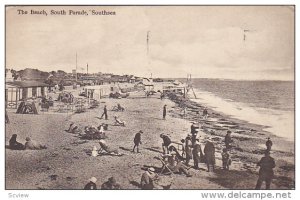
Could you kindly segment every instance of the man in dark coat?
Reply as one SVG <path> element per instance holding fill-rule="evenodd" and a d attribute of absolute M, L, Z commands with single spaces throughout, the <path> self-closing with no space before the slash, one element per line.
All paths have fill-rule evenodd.
<path fill-rule="evenodd" d="M 132 151 L 135 152 L 135 147 L 137 147 L 137 153 L 139 153 L 139 145 L 142 144 L 141 139 L 141 134 L 143 133 L 141 130 L 137 133 L 136 134 L 134 138 L 134 147 Z"/>
<path fill-rule="evenodd" d="M 168 154 L 169 153 L 169 149 L 168 148 L 171 143 L 171 139 L 167 136 L 163 134 L 160 135 L 160 136 L 163 140 L 162 146 L 164 155 L 166 153 L 166 149 Z"/>
<path fill-rule="evenodd" d="M 189 166 L 189 162 L 191 158 L 192 160 L 192 144 L 191 139 L 188 135 L 188 137 L 186 137 L 185 142 L 185 149 L 184 147 L 185 151 L 186 159 L 185 165 L 188 166 Z"/>
<path fill-rule="evenodd" d="M 164 105 L 163 110 L 163 118 L 165 121 L 166 117 L 166 112 L 167 114 L 166 106 L 168 105 Z"/>
<path fill-rule="evenodd" d="M 103 116 L 105 116 L 105 120 L 109 119 L 108 118 L 107 112 L 107 108 L 105 104 L 104 108 L 102 116 L 101 114 L 101 118 L 102 120 Z"/>
<path fill-rule="evenodd" d="M 84 190 L 96 190 L 97 188 L 96 183 L 97 179 L 94 177 L 93 177 L 88 181 L 90 182 L 86 184 L 84 188 Z"/>
<path fill-rule="evenodd" d="M 199 139 L 197 139 L 192 151 L 194 163 L 194 167 L 195 169 L 199 169 L 198 163 L 200 162 L 200 153 L 202 150 L 201 151 L 201 146 L 199 142 Z"/>
<path fill-rule="evenodd" d="M 228 130 L 226 135 L 225 138 L 225 145 L 227 150 L 229 150 L 231 147 L 230 143 L 232 143 L 231 135 L 231 131 L 229 130 Z"/>
<path fill-rule="evenodd" d="M 204 152 L 207 166 L 209 172 L 211 171 L 210 168 L 211 166 L 214 171 L 215 163 L 215 148 L 213 143 L 209 140 L 208 140 L 204 148 Z"/>
<path fill-rule="evenodd" d="M 261 158 L 257 165 L 260 167 L 259 174 L 259 176 L 255 189 L 260 189 L 263 182 L 264 180 L 266 183 L 266 189 L 270 189 L 271 182 L 273 178 L 274 174 L 273 169 L 275 167 L 275 163 L 274 158 L 271 157 L 269 151 L 266 151 L 265 154 L 265 156 Z"/>
<path fill-rule="evenodd" d="M 197 122 L 193 122 L 191 126 L 191 130 L 192 138 L 191 139 L 192 145 L 193 147 L 196 141 L 197 135 L 197 134 L 199 130 L 199 126 L 198 126 Z"/>
<path fill-rule="evenodd" d="M 107 182 L 103 183 L 101 187 L 102 190 L 113 190 L 111 189 L 117 190 L 122 189 L 120 185 L 118 183 L 117 184 L 115 179 L 114 177 L 110 177 Z"/>
<path fill-rule="evenodd" d="M 266 143 L 267 151 L 271 151 L 271 148 L 273 144 L 269 137 L 268 136 Z"/>

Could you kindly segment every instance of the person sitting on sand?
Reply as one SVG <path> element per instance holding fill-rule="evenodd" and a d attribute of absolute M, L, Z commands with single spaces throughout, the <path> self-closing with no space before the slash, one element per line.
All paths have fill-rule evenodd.
<path fill-rule="evenodd" d="M 137 153 L 141 153 L 139 151 L 139 145 L 142 144 L 141 138 L 141 134 L 144 132 L 141 130 L 137 133 L 136 134 L 134 138 L 134 146 L 132 152 L 135 152 L 135 148 L 137 147 Z"/>
<path fill-rule="evenodd" d="M 222 154 L 221 153 L 222 157 L 222 161 L 223 169 L 225 170 L 229 170 L 229 165 L 230 167 L 231 161 L 230 156 L 227 149 L 225 148 L 224 147 Z"/>
<path fill-rule="evenodd" d="M 104 123 L 101 124 L 101 125 L 97 127 L 99 133 L 101 134 L 105 134 L 104 127 Z"/>
<path fill-rule="evenodd" d="M 121 121 L 120 118 L 119 120 L 117 116 L 114 116 L 115 121 L 115 125 L 124 126 L 125 126 L 126 122 L 125 121 Z"/>
<path fill-rule="evenodd" d="M 165 154 L 167 150 L 167 153 L 169 153 L 169 149 L 168 148 L 171 143 L 171 139 L 167 136 L 163 134 L 160 134 L 160 136 L 163 140 L 162 146 L 164 155 Z"/>
<path fill-rule="evenodd" d="M 175 152 L 178 159 L 181 161 L 185 160 L 183 156 L 181 155 L 180 154 L 175 146 L 171 145 L 168 147 L 170 153 Z"/>
<path fill-rule="evenodd" d="M 163 155 L 163 158 L 167 158 L 167 167 L 175 173 L 180 173 L 181 175 L 182 171 L 187 177 L 191 177 L 192 176 L 189 172 L 188 170 L 189 168 L 185 165 L 177 158 L 177 156 L 176 152 L 172 152 L 169 154 Z"/>
<path fill-rule="evenodd" d="M 42 145 L 38 143 L 31 140 L 31 138 L 27 137 L 26 136 L 25 150 L 37 150 L 46 149 L 48 148 L 44 145 Z"/>
<path fill-rule="evenodd" d="M 274 176 L 273 168 L 275 168 L 275 164 L 274 157 L 273 159 L 270 155 L 270 151 L 265 151 L 265 156 L 261 158 L 262 159 L 258 162 L 257 166 L 261 167 L 260 168 L 259 172 L 259 176 L 255 189 L 261 189 L 261 186 L 264 181 L 266 182 L 266 189 L 270 189 L 270 187 L 272 180 Z"/>
<path fill-rule="evenodd" d="M 24 148 L 25 148 L 23 144 L 18 142 L 17 142 L 16 138 L 17 140 L 17 134 L 13 134 L 10 140 L 9 141 L 9 148 L 13 150 L 24 150 Z"/>
<path fill-rule="evenodd" d="M 121 187 L 116 181 L 114 177 L 110 177 L 107 182 L 104 182 L 101 187 L 102 190 L 117 190 L 122 189 Z"/>
<path fill-rule="evenodd" d="M 160 187 L 160 186 L 156 184 L 156 182 L 159 178 L 159 176 L 155 173 L 155 169 L 153 167 L 149 167 L 147 171 L 142 174 L 140 186 L 141 186 L 141 189 L 146 190 L 158 189 L 162 189 L 162 187 Z"/>
<path fill-rule="evenodd" d="M 271 140 L 270 141 L 270 137 L 268 137 L 266 143 L 267 151 L 271 151 L 271 148 L 273 144 Z"/>
<path fill-rule="evenodd" d="M 66 130 L 66 132 L 71 133 L 77 134 L 81 133 L 81 132 L 77 125 L 74 124 L 76 123 L 71 123 L 68 130 Z"/>
<path fill-rule="evenodd" d="M 93 177 L 89 179 L 89 183 L 86 184 L 84 188 L 84 190 L 96 190 L 97 188 L 96 183 L 97 179 L 94 177 Z"/>
<path fill-rule="evenodd" d="M 100 153 L 104 151 L 109 154 L 112 155 L 114 155 L 119 156 L 124 154 L 120 154 L 117 149 L 113 149 L 108 146 L 105 140 L 102 139 L 99 141 L 100 147 L 99 151 Z"/>
<path fill-rule="evenodd" d="M 209 173 L 211 170 L 211 166 L 213 171 L 214 171 L 215 165 L 215 149 L 214 145 L 211 140 L 208 139 L 204 148 L 204 152 L 207 166 L 208 170 Z"/>

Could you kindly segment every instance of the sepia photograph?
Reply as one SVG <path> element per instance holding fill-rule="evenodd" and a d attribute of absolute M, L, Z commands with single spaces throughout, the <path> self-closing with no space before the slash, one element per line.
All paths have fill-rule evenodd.
<path fill-rule="evenodd" d="M 5 115 L 4 180 L 5 190 L 295 190 L 295 6 L 291 5 L 144 5 L 140 6 L 116 5 L 5 5 Z"/>

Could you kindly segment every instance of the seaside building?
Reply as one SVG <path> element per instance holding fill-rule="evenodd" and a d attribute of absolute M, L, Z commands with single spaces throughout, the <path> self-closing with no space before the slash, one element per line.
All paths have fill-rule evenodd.
<path fill-rule="evenodd" d="M 49 87 L 49 85 L 48 84 L 37 81 L 14 81 L 10 82 L 6 82 L 5 93 L 6 108 L 17 108 L 18 105 L 20 101 L 25 100 L 28 98 L 33 98 L 42 97 L 47 95 L 47 87 Z"/>

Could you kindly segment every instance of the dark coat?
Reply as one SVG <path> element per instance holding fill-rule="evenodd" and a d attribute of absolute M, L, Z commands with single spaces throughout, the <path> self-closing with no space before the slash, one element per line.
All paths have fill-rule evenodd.
<path fill-rule="evenodd" d="M 135 137 L 134 138 L 134 144 L 137 145 L 141 144 L 141 133 L 136 133 Z"/>
<path fill-rule="evenodd" d="M 212 142 L 207 142 L 204 149 L 205 159 L 206 157 L 206 163 L 209 164 L 215 164 L 215 148 Z"/>
<path fill-rule="evenodd" d="M 230 144 L 232 141 L 231 136 L 230 136 L 227 134 L 226 133 L 225 140 L 225 144 Z"/>
<path fill-rule="evenodd" d="M 115 189 L 116 190 L 121 189 L 121 186 L 120 185 L 116 183 L 117 184 L 112 184 L 108 181 L 106 182 L 104 182 L 101 187 L 102 190 L 110 190 Z"/>
<path fill-rule="evenodd" d="M 199 153 L 201 152 L 202 154 L 201 145 L 199 144 L 195 144 L 192 152 L 194 161 L 196 162 L 200 162 L 200 157 Z"/>
<path fill-rule="evenodd" d="M 259 161 L 257 165 L 260 166 L 259 175 L 262 176 L 268 176 L 268 177 L 272 178 L 274 174 L 273 169 L 275 167 L 275 163 L 274 158 L 273 158 L 269 156 L 267 157 L 262 157 L 260 161 Z"/>
<path fill-rule="evenodd" d="M 96 184 L 92 182 L 90 182 L 86 184 L 84 188 L 84 190 L 96 190 L 97 188 Z"/>
<path fill-rule="evenodd" d="M 162 137 L 164 146 L 169 146 L 171 143 L 171 139 L 167 136 L 165 135 Z"/>

